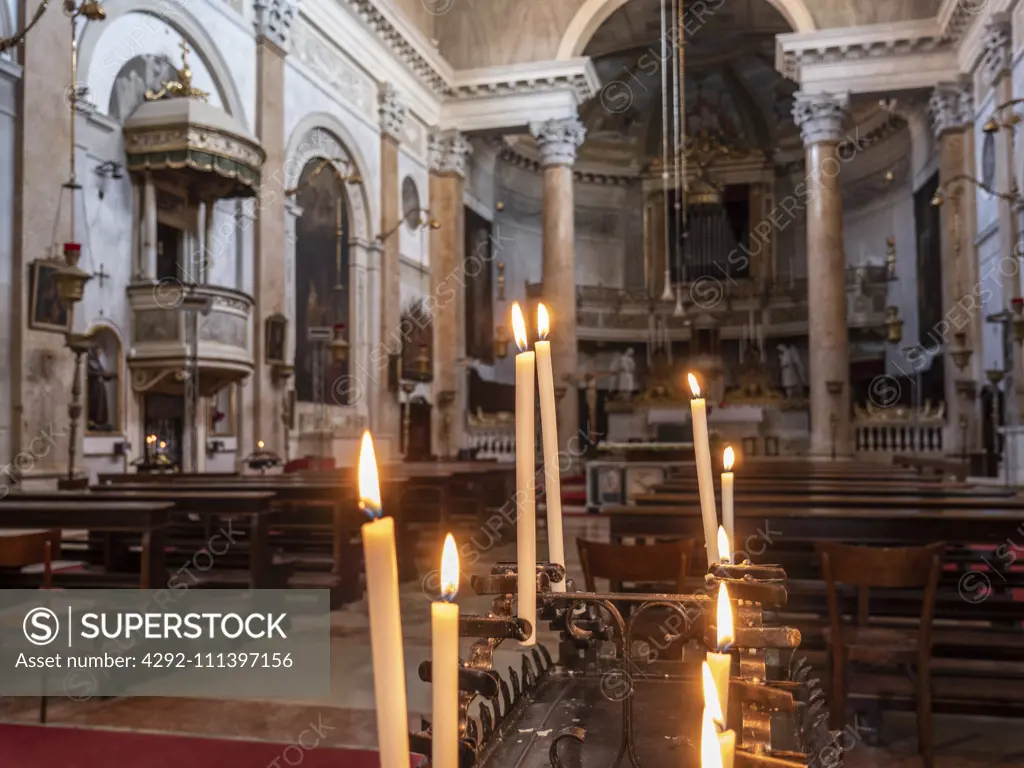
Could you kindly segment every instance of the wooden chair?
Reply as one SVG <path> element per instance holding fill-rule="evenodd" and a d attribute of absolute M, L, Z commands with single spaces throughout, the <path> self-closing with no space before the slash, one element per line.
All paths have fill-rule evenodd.
<path fill-rule="evenodd" d="M 685 539 L 648 545 L 630 545 L 593 542 L 578 538 L 577 542 L 581 565 L 587 591 L 595 591 L 595 578 L 610 579 L 612 591 L 622 591 L 622 582 L 636 582 L 645 583 L 668 582 L 673 584 L 673 591 L 683 592 L 688 562 L 695 544 L 695 539 Z"/>
<path fill-rule="evenodd" d="M 42 564 L 43 583 L 42 588 L 48 590 L 52 588 L 52 556 L 54 544 L 59 550 L 61 538 L 60 531 L 50 530 L 0 530 L 0 568 L 14 568 L 18 569 Z M 39 722 L 46 724 L 48 699 L 45 695 L 40 698 Z"/>
<path fill-rule="evenodd" d="M 838 730 L 844 727 L 847 700 L 846 669 L 848 663 L 855 662 L 878 666 L 904 665 L 917 668 L 916 684 L 919 750 L 926 766 L 932 766 L 932 740 L 931 685 L 932 627 L 944 542 L 921 547 L 885 548 L 848 545 L 832 542 L 819 542 L 816 547 L 820 557 L 822 575 L 827 585 L 830 626 L 826 631 L 832 678 L 831 727 Z M 924 589 L 919 625 L 916 630 L 909 630 L 869 626 L 869 601 L 871 588 Z M 856 587 L 857 601 L 853 624 L 844 624 L 838 584 Z"/>

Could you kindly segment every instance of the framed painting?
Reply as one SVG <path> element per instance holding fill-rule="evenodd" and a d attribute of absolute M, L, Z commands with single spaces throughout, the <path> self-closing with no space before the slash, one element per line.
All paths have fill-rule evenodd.
<path fill-rule="evenodd" d="M 63 265 L 57 262 L 37 260 L 31 264 L 29 322 L 30 329 L 60 333 L 67 333 L 70 329 L 70 314 L 60 300 L 57 281 L 57 274 Z"/>

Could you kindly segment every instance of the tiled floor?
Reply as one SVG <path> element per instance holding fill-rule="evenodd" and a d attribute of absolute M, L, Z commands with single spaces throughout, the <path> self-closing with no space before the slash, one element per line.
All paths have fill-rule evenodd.
<path fill-rule="evenodd" d="M 335 613 L 332 620 L 332 694 L 329 700 L 298 702 L 136 698 L 79 702 L 52 700 L 49 713 L 50 722 L 63 725 L 174 732 L 292 743 L 308 728 L 319 727 L 325 743 L 334 746 L 373 747 L 376 741 L 366 603 L 355 603 Z M 935 728 L 937 768 L 985 768 L 1024 765 L 1024 737 L 1019 723 L 1008 720 L 937 716 Z M 410 729 L 419 729 L 419 715 L 430 712 L 430 688 L 417 678 L 418 663 L 429 656 L 429 599 L 420 583 L 403 586 L 402 603 Z M 886 717 L 883 750 L 855 741 L 844 759 L 849 768 L 900 768 L 922 764 L 916 755 L 915 718 L 898 713 Z M 575 538 L 606 539 L 607 529 L 601 520 L 590 517 L 566 519 L 568 571 L 579 575 Z M 0 699 L 0 722 L 34 722 L 39 714 L 37 699 Z M 514 558 L 514 547 L 504 546 L 485 551 L 472 572 L 485 573 L 487 563 Z M 458 600 L 463 613 L 487 613 L 491 599 L 469 596 L 464 589 Z M 512 662 L 518 669 L 518 647 L 498 652 L 495 667 L 503 669 Z M 539 636 L 552 650 L 558 645 L 553 635 Z"/>

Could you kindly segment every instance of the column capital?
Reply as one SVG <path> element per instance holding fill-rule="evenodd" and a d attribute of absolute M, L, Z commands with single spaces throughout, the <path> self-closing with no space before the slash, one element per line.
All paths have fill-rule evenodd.
<path fill-rule="evenodd" d="M 378 112 L 382 136 L 388 136 L 397 142 L 401 140 L 403 130 L 408 113 L 408 109 L 404 100 L 395 88 L 389 82 L 385 82 L 379 91 L 378 100 Z"/>
<path fill-rule="evenodd" d="M 966 82 L 944 82 L 935 86 L 929 98 L 928 109 L 935 137 L 939 139 L 946 131 L 961 130 L 973 123 L 974 112 L 973 90 L 971 84 Z"/>
<path fill-rule="evenodd" d="M 575 162 L 578 148 L 585 140 L 586 130 L 577 117 L 564 119 L 530 123 L 530 132 L 536 139 L 541 158 L 541 166 L 545 168 L 553 166 L 572 166 Z"/>
<path fill-rule="evenodd" d="M 254 27 L 257 40 L 266 40 L 275 46 L 285 55 L 288 51 L 291 27 L 298 5 L 298 0 L 255 0 L 254 8 L 255 14 Z"/>
<path fill-rule="evenodd" d="M 839 142 L 842 137 L 844 121 L 846 117 L 849 98 L 848 94 L 815 93 L 811 94 L 799 92 L 794 95 L 792 114 L 795 123 L 800 129 L 805 145 L 826 142 Z"/>
<path fill-rule="evenodd" d="M 1012 62 L 1012 25 L 1008 14 L 1003 12 L 993 14 L 985 24 L 982 39 L 982 70 L 985 80 L 990 86 L 995 84 L 1004 73 L 1008 73 Z"/>
<path fill-rule="evenodd" d="M 430 171 L 435 174 L 454 175 L 465 178 L 467 161 L 472 152 L 472 147 L 462 134 L 456 131 L 437 133 L 430 137 L 428 149 Z"/>

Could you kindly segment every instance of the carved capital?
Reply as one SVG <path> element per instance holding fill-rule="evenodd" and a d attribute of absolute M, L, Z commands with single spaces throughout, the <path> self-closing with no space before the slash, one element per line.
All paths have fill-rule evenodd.
<path fill-rule="evenodd" d="M 822 93 L 810 94 L 799 92 L 794 95 L 792 114 L 794 121 L 801 131 L 805 145 L 826 142 L 839 142 L 842 138 L 844 122 L 847 114 L 848 94 L 836 94 Z"/>
<path fill-rule="evenodd" d="M 291 27 L 298 5 L 297 0 L 255 0 L 254 8 L 255 14 L 254 26 L 257 39 L 264 39 L 270 42 L 280 49 L 283 53 L 287 53 L 290 40 Z"/>
<path fill-rule="evenodd" d="M 441 134 L 433 134 L 430 139 L 428 149 L 430 169 L 432 173 L 454 175 L 465 177 L 467 161 L 472 152 L 472 147 L 460 132 L 452 131 Z"/>
<path fill-rule="evenodd" d="M 384 83 L 378 95 L 378 111 L 382 135 L 388 136 L 400 142 L 408 111 L 407 106 L 399 94 L 390 83 Z"/>
<path fill-rule="evenodd" d="M 578 148 L 584 141 L 586 134 L 585 128 L 577 118 L 558 120 L 549 120 L 542 123 L 530 123 L 530 132 L 537 140 L 537 144 L 540 154 L 540 161 L 543 168 L 562 165 L 571 167 L 575 162 Z"/>
<path fill-rule="evenodd" d="M 985 26 L 982 39 L 982 47 L 983 51 L 981 65 L 985 81 L 992 86 L 1004 74 L 1009 72 L 1012 60 L 1012 27 L 1009 17 L 1006 13 L 995 13 L 988 21 Z"/>
<path fill-rule="evenodd" d="M 953 130 L 962 130 L 973 122 L 974 105 L 972 87 L 967 83 L 944 82 L 939 84 L 934 88 L 929 100 L 928 107 L 932 127 L 936 138 L 940 138 L 945 132 Z"/>

